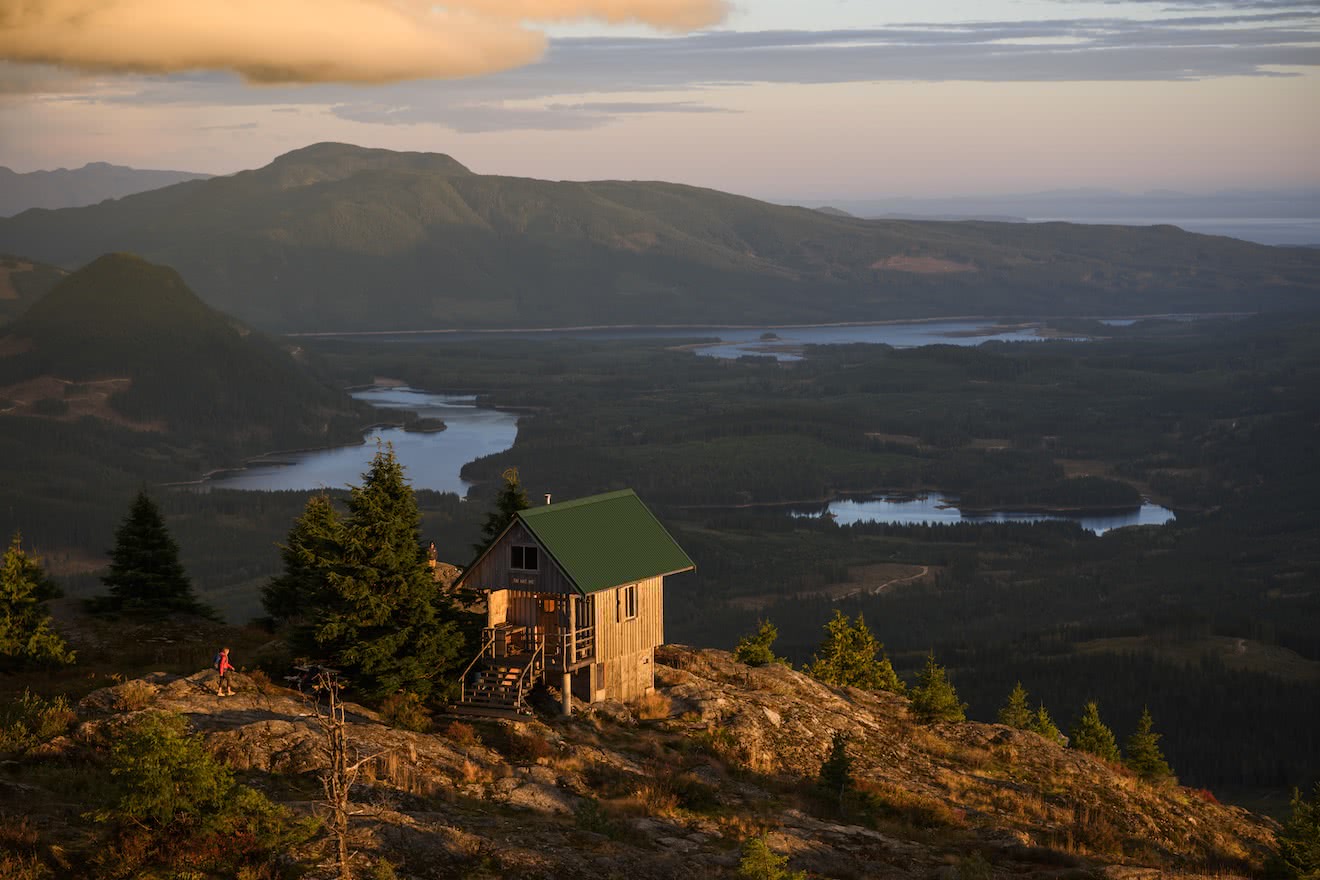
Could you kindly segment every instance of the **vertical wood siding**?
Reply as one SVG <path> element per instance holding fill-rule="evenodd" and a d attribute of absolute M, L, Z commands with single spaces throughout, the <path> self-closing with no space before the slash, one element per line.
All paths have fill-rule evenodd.
<path fill-rule="evenodd" d="M 480 590 L 498 590 L 513 588 L 534 592 L 567 594 L 577 592 L 551 558 L 521 523 L 517 522 L 480 562 L 465 579 L 466 586 Z M 510 548 L 515 545 L 537 546 L 539 551 L 539 569 L 536 573 L 511 570 Z"/>
<path fill-rule="evenodd" d="M 623 586 L 595 593 L 596 654 L 604 681 L 595 683 L 599 698 L 629 700 L 639 697 L 653 689 L 653 647 L 663 643 L 663 578 L 656 577 L 637 582 L 637 616 L 629 620 L 621 620 Z"/>

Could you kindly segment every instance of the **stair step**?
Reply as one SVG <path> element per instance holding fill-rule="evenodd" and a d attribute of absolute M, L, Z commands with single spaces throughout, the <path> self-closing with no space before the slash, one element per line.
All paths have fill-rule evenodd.
<path fill-rule="evenodd" d="M 520 713 L 512 709 L 474 706 L 460 703 L 449 707 L 447 711 L 451 714 L 492 718 L 499 718 L 520 721 L 529 720 L 532 716 Z"/>

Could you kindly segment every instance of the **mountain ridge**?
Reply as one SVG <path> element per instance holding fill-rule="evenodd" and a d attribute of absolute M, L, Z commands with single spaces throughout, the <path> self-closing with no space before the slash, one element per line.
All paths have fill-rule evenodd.
<path fill-rule="evenodd" d="M 1149 228 L 856 219 L 676 183 L 624 181 L 573 182 L 475 174 L 447 155 L 369 150 L 342 144 L 313 144 L 251 171 L 176 185 L 92 206 L 0 218 L 0 247 L 70 268 L 106 251 L 129 250 L 175 267 L 208 303 L 263 329 L 300 332 L 632 324 L 710 324 L 759 322 L 781 324 L 938 317 L 953 314 L 1106 314 L 1223 311 L 1313 307 L 1320 288 L 1320 255 L 1186 233 L 1170 226 Z"/>
<path fill-rule="evenodd" d="M 17 172 L 5 166 L 0 166 L 0 217 L 15 215 L 32 208 L 54 209 L 87 205 L 165 186 L 192 179 L 205 179 L 212 176 L 204 173 L 158 169 L 141 169 L 104 162 L 89 162 L 77 169 L 61 168 L 28 172 Z"/>

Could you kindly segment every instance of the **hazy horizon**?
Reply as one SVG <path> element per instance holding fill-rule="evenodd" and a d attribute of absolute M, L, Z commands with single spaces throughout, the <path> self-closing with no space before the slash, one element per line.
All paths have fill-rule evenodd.
<path fill-rule="evenodd" d="M 979 196 L 1087 187 L 1203 193 L 1226 189 L 1283 190 L 1320 186 L 1320 3 L 1274 0 L 945 2 L 929 4 L 823 2 L 808 10 L 785 0 L 727 6 L 719 0 L 543 0 L 537 3 L 457 0 L 438 10 L 422 3 L 344 0 L 329 10 L 309 0 L 273 0 L 217 19 L 157 0 L 133 0 L 160 8 L 157 18 L 135 18 L 129 0 L 45 0 L 0 26 L 0 163 L 22 172 L 92 162 L 224 174 L 265 164 L 278 154 L 319 141 L 449 153 L 477 172 L 556 179 L 666 179 L 780 200 Z"/>

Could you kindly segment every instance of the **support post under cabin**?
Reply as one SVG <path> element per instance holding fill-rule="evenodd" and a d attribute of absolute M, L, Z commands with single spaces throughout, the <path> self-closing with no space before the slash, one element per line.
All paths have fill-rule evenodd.
<path fill-rule="evenodd" d="M 571 672 L 564 671 L 562 679 L 562 715 L 566 717 L 573 715 L 572 714 Z"/>

